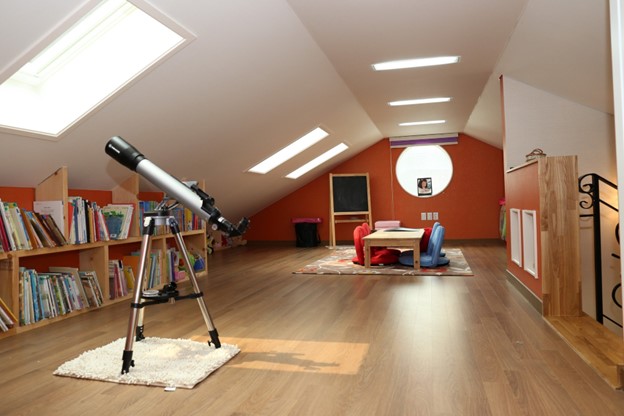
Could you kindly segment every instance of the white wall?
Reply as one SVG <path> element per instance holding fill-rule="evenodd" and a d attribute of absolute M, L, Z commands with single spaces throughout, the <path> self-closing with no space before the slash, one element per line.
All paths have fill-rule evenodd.
<path fill-rule="evenodd" d="M 541 148 L 548 156 L 578 155 L 579 176 L 589 173 L 596 173 L 615 183 L 617 175 L 616 168 L 614 122 L 613 116 L 568 100 L 536 88 L 504 75 L 503 79 L 504 119 L 504 150 L 506 169 L 525 163 L 525 156 L 535 148 Z M 607 208 L 601 207 L 602 212 L 603 278 L 604 284 L 603 296 L 605 313 L 617 321 L 621 322 L 621 311 L 610 302 L 611 288 L 620 281 L 619 274 L 619 263 L 610 253 L 619 253 L 619 247 L 615 239 L 614 230 L 617 223 L 617 214 L 609 212 Z M 593 253 L 593 226 L 590 219 L 581 219 L 581 263 L 583 303 L 583 310 L 590 315 L 595 317 Z M 611 192 L 603 196 L 617 207 L 617 193 Z M 581 214 L 590 212 L 581 209 Z M 620 331 L 616 326 L 613 330 Z M 602 192 L 607 187 L 601 187 Z"/>

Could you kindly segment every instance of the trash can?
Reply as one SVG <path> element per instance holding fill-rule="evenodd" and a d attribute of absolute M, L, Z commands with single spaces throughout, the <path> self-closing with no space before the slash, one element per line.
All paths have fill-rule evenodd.
<path fill-rule="evenodd" d="M 295 225 L 296 241 L 296 247 L 317 247 L 321 242 L 317 227 L 317 224 L 321 223 L 321 218 L 317 217 L 313 218 L 307 217 L 309 218 L 294 218 L 290 221 Z"/>

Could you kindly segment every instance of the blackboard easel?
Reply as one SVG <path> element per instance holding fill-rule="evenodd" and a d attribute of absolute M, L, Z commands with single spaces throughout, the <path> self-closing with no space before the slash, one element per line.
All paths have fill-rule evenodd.
<path fill-rule="evenodd" d="M 335 224 L 352 222 L 357 223 L 368 222 L 372 229 L 372 221 L 370 195 L 369 176 L 367 172 L 360 174 L 330 174 L 330 246 L 334 247 L 336 244 Z"/>

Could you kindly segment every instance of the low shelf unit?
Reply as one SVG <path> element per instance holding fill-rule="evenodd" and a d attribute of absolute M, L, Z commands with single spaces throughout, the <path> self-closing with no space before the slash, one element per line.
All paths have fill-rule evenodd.
<path fill-rule="evenodd" d="M 39 273 L 48 272 L 50 267 L 70 267 L 85 271 L 94 271 L 102 293 L 102 306 L 84 308 L 51 318 L 45 318 L 23 326 L 18 322 L 6 332 L 0 332 L 0 338 L 14 335 L 50 324 L 116 303 L 132 300 L 132 288 L 126 296 L 110 298 L 112 289 L 109 278 L 109 260 L 120 260 L 140 250 L 142 240 L 138 209 L 139 195 L 139 185 L 138 174 L 133 173 L 131 177 L 110 191 L 100 191 L 109 193 L 108 198 L 114 203 L 131 203 L 135 205 L 129 236 L 125 239 L 93 242 L 81 244 L 71 244 L 53 247 L 11 251 L 0 253 L 0 297 L 14 316 L 20 319 L 20 296 L 24 288 L 19 286 L 21 269 L 33 269 Z M 68 236 L 67 206 L 69 197 L 67 169 L 63 167 L 55 172 L 35 188 L 35 200 L 63 200 L 65 221 L 64 234 Z M 206 228 L 203 221 L 199 221 L 201 228 L 181 232 L 182 238 L 191 257 L 203 259 L 194 270 L 198 278 L 207 277 L 207 265 Z M 172 248 L 177 249 L 176 238 L 170 233 L 151 236 L 151 250 L 159 253 L 160 269 L 164 271 L 166 266 L 165 253 Z M 180 273 L 178 283 L 185 285 L 189 282 L 188 275 Z M 194 265 L 182 265 L 185 267 L 194 267 Z M 154 287 L 161 287 L 160 283 Z"/>

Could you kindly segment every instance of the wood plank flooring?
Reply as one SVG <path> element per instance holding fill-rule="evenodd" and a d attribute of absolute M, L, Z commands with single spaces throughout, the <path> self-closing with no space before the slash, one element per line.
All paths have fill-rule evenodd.
<path fill-rule="evenodd" d="M 164 392 L 162 388 L 122 385 L 52 376 L 52 372 L 62 363 L 88 350 L 125 336 L 130 301 L 0 340 L 1 371 L 0 376 L 0 415 L 303 415 L 551 415 L 624 415 L 624 392 L 614 390 L 568 346 L 505 278 L 505 248 L 498 242 L 446 242 L 446 247 L 461 247 L 475 276 L 332 276 L 292 275 L 292 271 L 329 253 L 325 247 L 312 248 L 244 246 L 216 253 L 208 258 L 209 276 L 200 282 L 210 311 L 223 342 L 238 344 L 242 352 L 193 389 Z M 146 336 L 175 337 L 207 340 L 206 329 L 195 301 L 150 307 L 146 311 Z"/>

